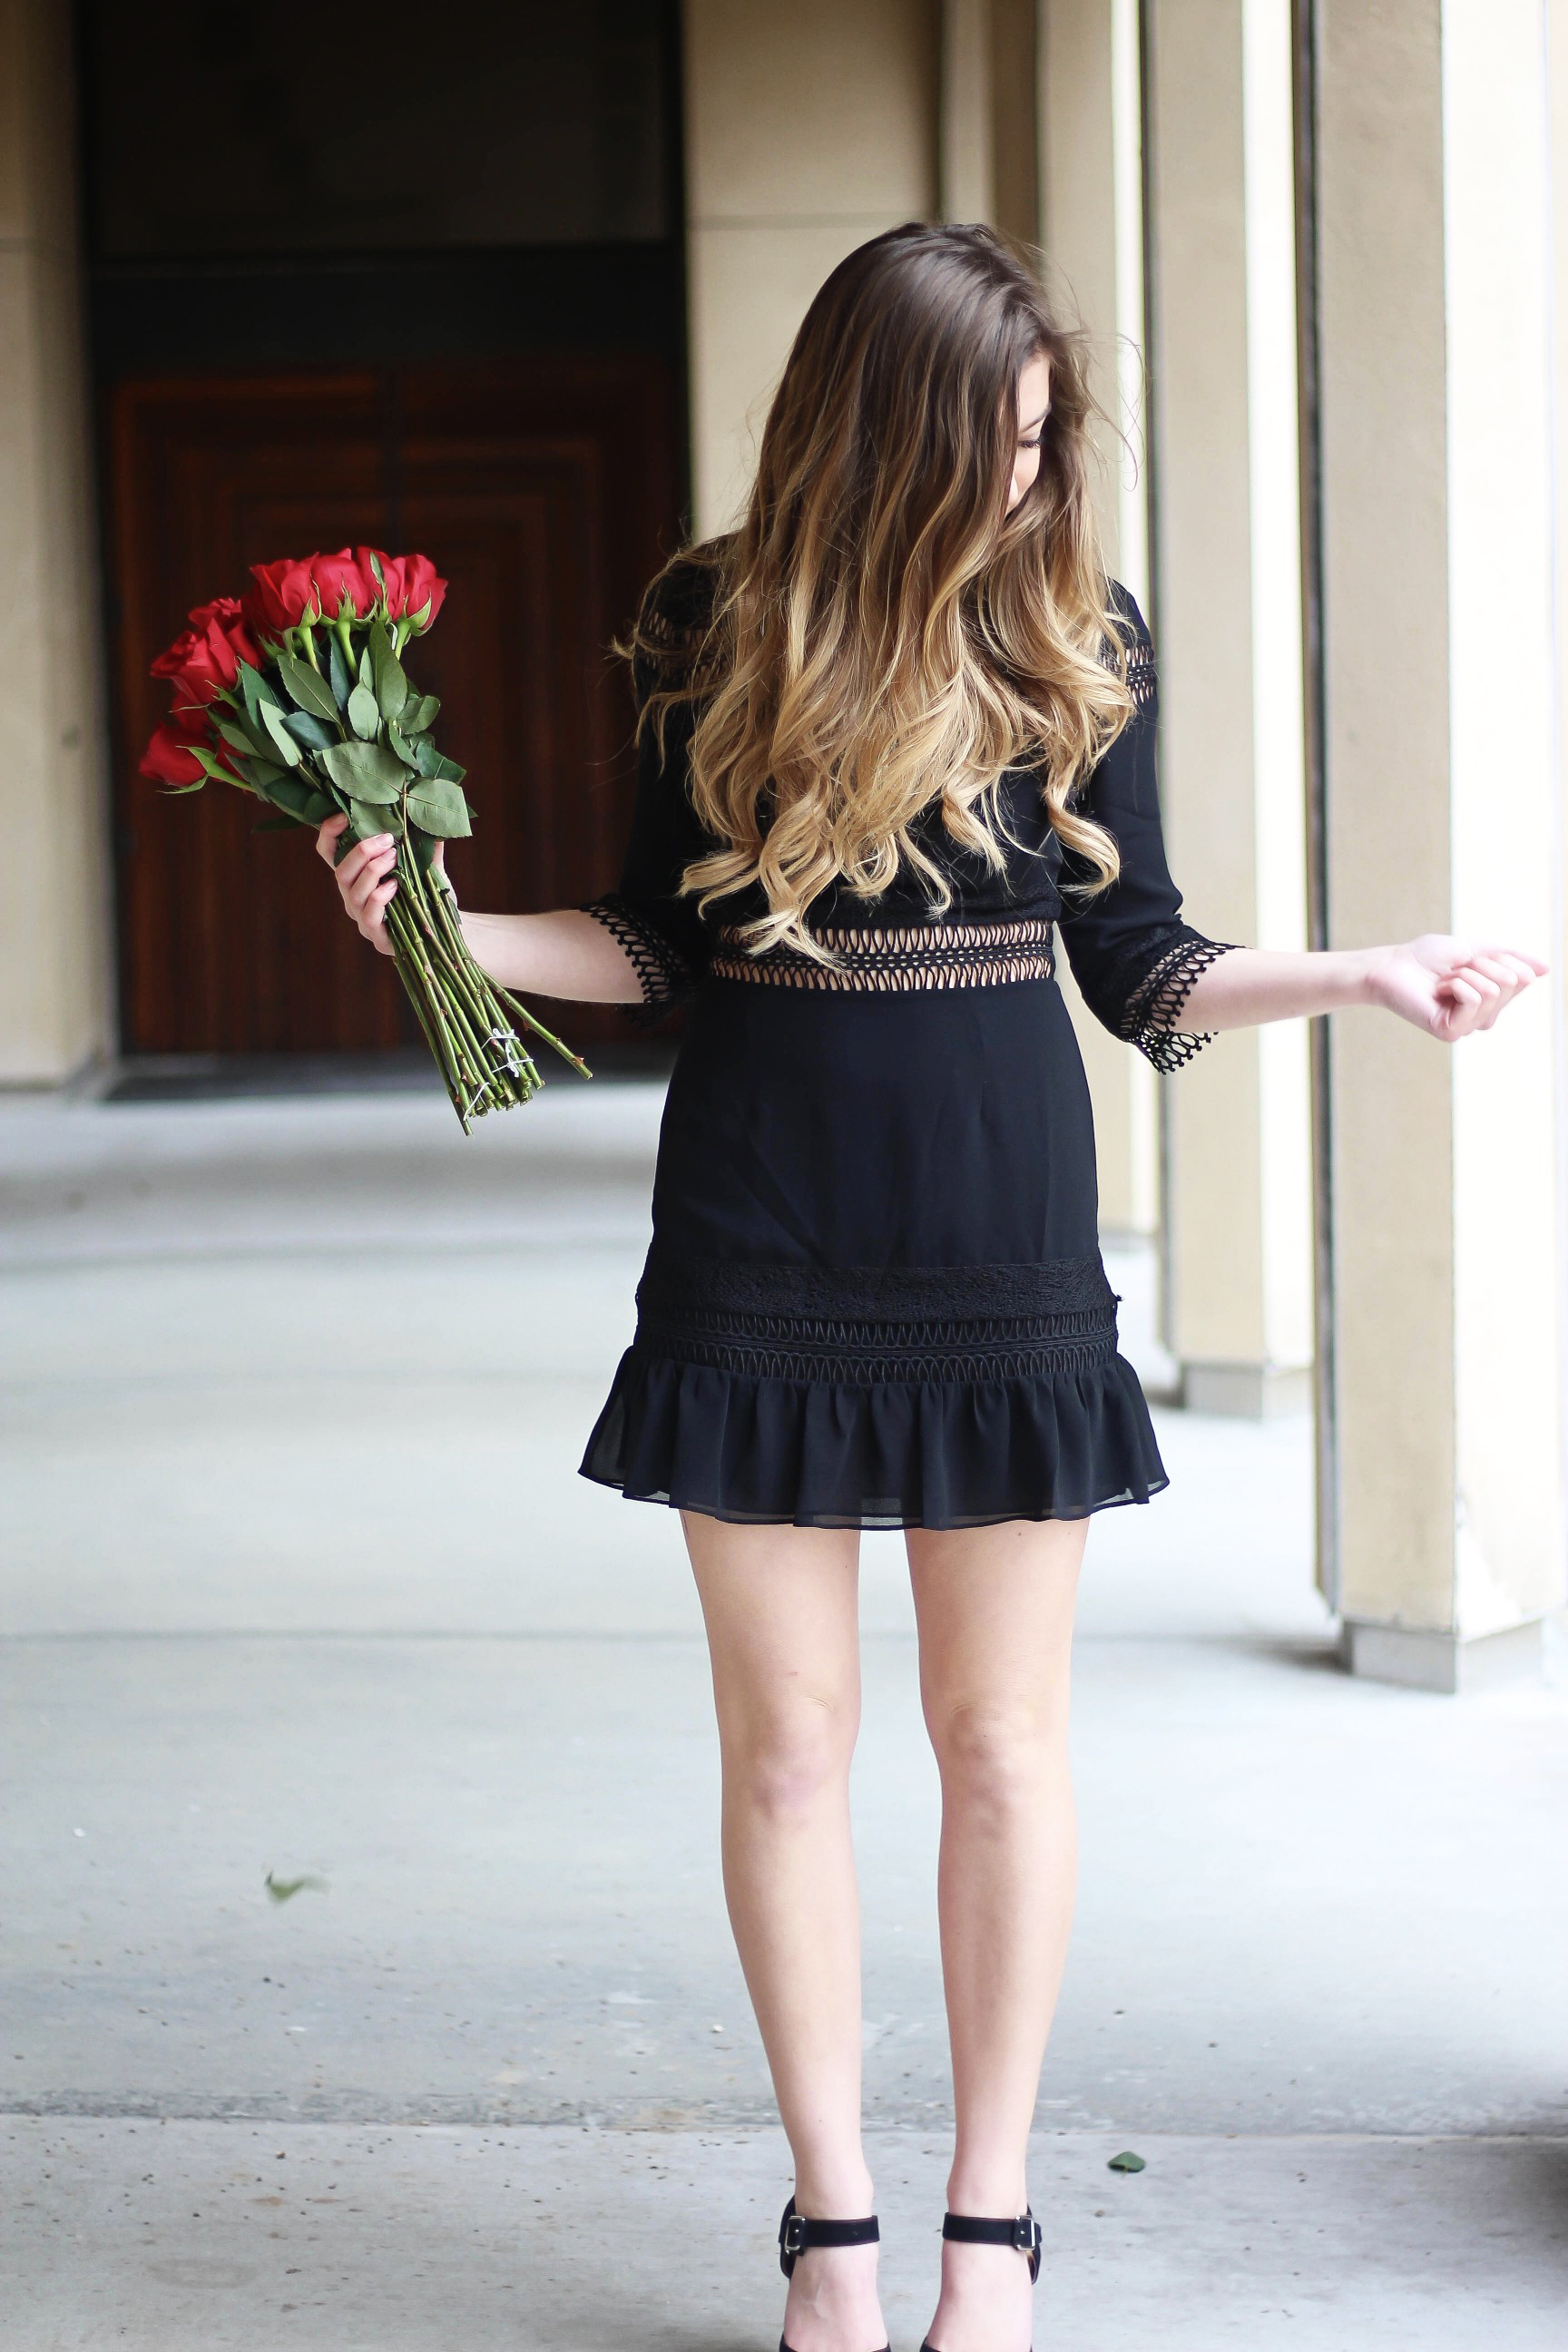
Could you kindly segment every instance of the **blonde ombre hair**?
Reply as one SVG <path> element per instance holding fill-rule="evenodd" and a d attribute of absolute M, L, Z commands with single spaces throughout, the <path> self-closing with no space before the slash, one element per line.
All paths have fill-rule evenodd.
<path fill-rule="evenodd" d="M 998 871 L 1004 859 L 994 788 L 1009 766 L 1034 763 L 1052 825 L 1100 889 L 1119 871 L 1114 838 L 1073 805 L 1074 790 L 1131 716 L 1122 621 L 1112 612 L 1089 495 L 1090 402 L 1079 338 L 1055 323 L 1037 282 L 989 228 L 910 224 L 849 254 L 821 288 L 800 327 L 768 415 L 745 518 L 733 534 L 676 560 L 712 567 L 713 608 L 684 668 L 669 670 L 669 649 L 639 628 L 637 648 L 663 661 L 642 719 L 659 730 L 672 704 L 695 704 L 689 790 L 700 820 L 722 845 L 687 867 L 681 887 L 706 907 L 760 883 L 769 911 L 739 934 L 755 952 L 780 942 L 828 961 L 804 922 L 808 905 L 836 880 L 864 898 L 883 892 L 905 860 L 922 878 L 934 914 L 952 902 L 948 881 L 911 833 L 912 821 L 935 801 L 951 836 Z M 1037 478 L 1010 513 L 1005 509 L 1018 437 L 1017 380 L 1037 354 L 1051 362 Z"/>

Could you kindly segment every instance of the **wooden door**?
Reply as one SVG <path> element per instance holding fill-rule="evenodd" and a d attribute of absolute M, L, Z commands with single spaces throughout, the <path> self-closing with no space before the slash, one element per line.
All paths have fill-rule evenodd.
<path fill-rule="evenodd" d="M 452 584 L 437 628 L 410 650 L 410 671 L 444 702 L 437 739 L 468 768 L 476 837 L 452 848 L 451 873 L 464 904 L 516 911 L 574 904 L 613 884 L 630 811 L 631 707 L 624 670 L 608 651 L 678 533 L 680 469 L 673 384 L 657 361 L 613 357 L 439 368 L 122 383 L 110 394 L 109 449 L 123 1045 L 139 1053 L 307 1052 L 414 1044 L 418 1034 L 390 966 L 369 953 L 344 920 L 308 834 L 255 835 L 255 804 L 219 787 L 173 800 L 135 774 L 137 758 L 167 698 L 147 667 L 194 604 L 245 586 L 250 563 L 359 541 L 428 552 Z M 556 1008 L 576 1040 L 626 1033 L 616 1015 L 600 1008 Z"/>

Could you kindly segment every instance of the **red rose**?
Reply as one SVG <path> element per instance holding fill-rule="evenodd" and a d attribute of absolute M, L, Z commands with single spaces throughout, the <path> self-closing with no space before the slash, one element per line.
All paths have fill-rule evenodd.
<path fill-rule="evenodd" d="M 177 733 L 173 726 L 165 723 L 156 729 L 139 764 L 139 773 L 152 781 L 168 785 L 183 785 L 196 782 L 205 773 L 201 763 L 194 755 L 187 740 Z"/>
<path fill-rule="evenodd" d="M 237 684 L 241 662 L 259 667 L 262 657 L 247 633 L 237 600 L 224 598 L 193 609 L 189 616 L 192 625 L 153 662 L 152 676 L 171 679 L 173 708 L 176 712 L 205 705 Z"/>
<path fill-rule="evenodd" d="M 205 627 L 220 668 L 226 668 L 223 648 L 233 660 L 233 675 L 226 679 L 230 686 L 237 681 L 240 663 L 260 668 L 265 660 L 252 636 L 239 600 L 225 596 L 193 610 L 189 616 L 194 627 Z"/>
<path fill-rule="evenodd" d="M 255 586 L 242 601 L 246 622 L 258 633 L 279 638 L 304 620 L 316 621 L 321 617 L 321 602 L 313 576 L 314 556 L 302 559 L 283 559 L 269 564 L 250 567 Z"/>
<path fill-rule="evenodd" d="M 404 614 L 414 622 L 416 633 L 421 634 L 432 625 L 441 608 L 449 583 L 437 573 L 433 562 L 425 554 L 416 553 L 402 558 L 405 594 Z"/>
<path fill-rule="evenodd" d="M 361 547 L 355 551 L 363 572 L 374 580 L 370 559 L 374 555 L 381 568 L 386 613 L 389 620 L 410 619 L 417 634 L 431 626 L 443 603 L 448 583 L 438 576 L 429 557 L 417 553 L 394 558 L 380 551 Z"/>
<path fill-rule="evenodd" d="M 350 619 L 364 619 L 374 609 L 379 592 L 374 576 L 346 546 L 333 554 L 319 554 L 311 559 L 311 569 L 322 615 L 329 621 L 339 619 L 346 604 Z"/>

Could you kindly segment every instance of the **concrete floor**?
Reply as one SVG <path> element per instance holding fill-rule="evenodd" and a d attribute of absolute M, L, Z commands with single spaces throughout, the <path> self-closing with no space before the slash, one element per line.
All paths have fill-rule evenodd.
<path fill-rule="evenodd" d="M 769 2249 L 788 2174 L 724 1921 L 714 1853 L 716 1784 L 704 1653 L 674 1520 L 577 1480 L 574 1465 L 629 1323 L 659 1097 L 651 1086 L 552 1087 L 538 1105 L 463 1138 L 431 1096 L 146 1108 L 22 1098 L 0 1106 L 0 1641 L 6 1801 L 0 1881 L 0 2345 L 10 2347 L 736 2347 L 772 2340 L 782 2287 Z M 1567 1676 L 1558 1643 L 1545 1685 L 1452 1701 L 1347 1681 L 1310 1581 L 1309 1431 L 1158 1414 L 1172 1493 L 1095 1525 L 1080 1626 L 1076 1743 L 1085 1833 L 1084 1899 L 1041 2100 L 1034 2185 L 1049 2250 L 1036 2342 L 1058 2347 L 1555 2347 L 1568 2278 Z M 936 1791 L 919 1723 L 900 1546 L 879 1536 L 864 1545 L 868 1717 L 855 1791 L 866 1885 L 868 2063 L 895 2343 L 914 2345 L 929 2311 L 948 2110 L 931 1878 Z M 1157 1383 L 1147 1263 L 1113 1260 L 1132 1353 Z M 703 2277 L 678 2288 L 655 2239 L 688 2215 Z M 1149 2160 L 1129 2179 L 1104 2168 L 1127 2145 Z"/>

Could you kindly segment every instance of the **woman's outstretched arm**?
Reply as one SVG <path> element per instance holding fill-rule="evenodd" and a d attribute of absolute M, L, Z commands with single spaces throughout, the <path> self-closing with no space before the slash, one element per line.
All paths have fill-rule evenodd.
<path fill-rule="evenodd" d="M 480 968 L 504 987 L 527 993 L 569 1000 L 637 1004 L 646 992 L 631 957 L 607 928 L 585 911 L 561 909 L 524 915 L 459 914 L 465 942 Z M 393 875 L 397 843 L 388 835 L 356 843 L 333 869 L 345 908 L 362 934 L 381 953 L 393 952 L 384 917 L 397 886 Z M 318 850 L 330 866 L 347 819 L 334 815 L 319 828 Z"/>
<path fill-rule="evenodd" d="M 1293 953 L 1232 947 L 1199 974 L 1186 996 L 1181 1013 L 1183 1029 L 1211 1033 L 1366 1005 L 1389 1010 L 1445 1043 L 1492 1026 L 1508 1004 L 1549 967 L 1529 952 L 1442 934 L 1427 934 L 1408 942 L 1362 950 Z"/>

